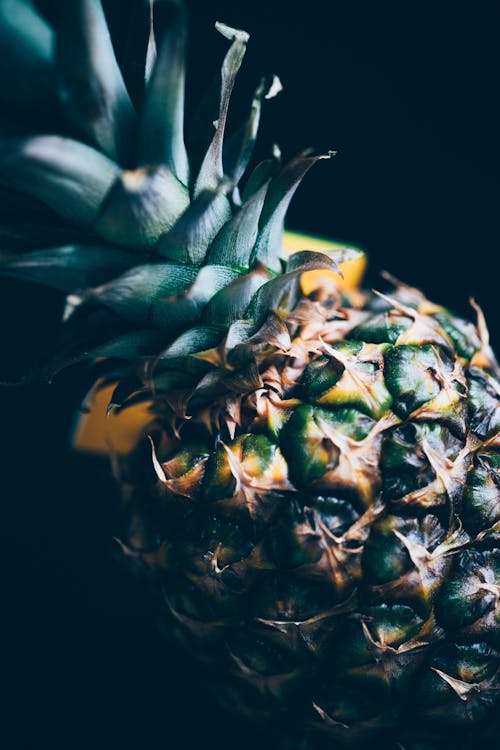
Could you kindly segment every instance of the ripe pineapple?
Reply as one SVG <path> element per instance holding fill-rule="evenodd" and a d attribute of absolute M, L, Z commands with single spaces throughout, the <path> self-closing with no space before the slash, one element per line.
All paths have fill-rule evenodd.
<path fill-rule="evenodd" d="M 299 181 L 323 155 L 303 154 L 282 166 L 278 152 L 248 173 L 262 102 L 280 89 L 275 78 L 260 81 L 243 127 L 224 137 L 230 95 L 249 38 L 244 32 L 217 24 L 230 43 L 223 65 L 213 132 L 211 102 L 200 108 L 202 127 L 187 153 L 184 143 L 184 11 L 177 2 L 137 3 L 145 13 L 142 72 L 148 85 L 132 102 L 115 54 L 99 0 L 61 4 L 52 27 L 24 0 L 1 3 L 3 41 L 21 60 L 20 70 L 50 89 L 55 73 L 63 122 L 57 134 L 33 133 L 33 120 L 25 120 L 22 137 L 4 139 L 0 152 L 0 174 L 7 185 L 35 197 L 54 211 L 39 227 L 27 222 L 3 230 L 10 249 L 2 273 L 50 285 L 67 293 L 61 341 L 42 374 L 50 379 L 67 365 L 87 362 L 97 390 L 113 387 L 108 410 L 125 414 L 140 403 L 151 406 L 144 439 L 129 456 L 112 456 L 124 499 L 118 542 L 131 564 L 153 580 L 165 603 L 163 629 L 195 658 L 224 706 L 247 717 L 286 726 L 287 747 L 360 746 L 379 740 L 394 748 L 445 747 L 448 738 L 495 737 L 499 694 L 500 610 L 500 376 L 480 309 L 477 328 L 427 300 L 421 292 L 387 276 L 390 290 L 383 294 L 347 289 L 338 272 L 357 252 L 347 249 L 324 255 L 304 249 L 285 262 L 279 260 L 285 211 Z M 321 280 L 307 275 L 314 269 L 326 271 Z"/>

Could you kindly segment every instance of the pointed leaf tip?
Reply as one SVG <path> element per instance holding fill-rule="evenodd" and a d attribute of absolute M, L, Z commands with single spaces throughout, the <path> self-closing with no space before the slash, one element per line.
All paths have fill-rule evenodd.
<path fill-rule="evenodd" d="M 186 43 L 186 22 L 184 9 L 182 4 L 173 3 L 176 12 L 167 25 L 159 23 L 153 13 L 153 8 L 156 4 L 151 3 L 151 28 L 148 49 L 148 67 L 149 71 L 140 131 L 139 150 L 139 161 L 143 164 L 165 163 L 184 186 L 189 183 L 189 164 L 183 136 L 184 130 L 185 61 Z"/>
<path fill-rule="evenodd" d="M 283 90 L 283 86 L 279 77 L 275 74 L 273 74 L 270 83 L 269 87 L 267 91 L 264 96 L 265 99 L 269 99 L 273 98 L 279 94 Z"/>
<path fill-rule="evenodd" d="M 24 106 L 28 104 L 39 103 L 44 100 L 47 105 L 55 93 L 55 85 L 53 73 L 53 61 L 54 33 L 48 24 L 31 4 L 20 0 L 0 0 L 0 47 L 2 58 L 2 66 L 0 70 L 0 97 L 3 103 L 22 102 Z"/>
<path fill-rule="evenodd" d="M 224 36 L 232 41 L 230 47 L 223 60 L 221 71 L 221 82 L 218 117 L 214 124 L 215 130 L 212 140 L 204 156 L 194 188 L 194 196 L 199 195 L 204 189 L 213 189 L 224 175 L 223 162 L 223 148 L 224 136 L 229 104 L 236 77 L 241 65 L 246 49 L 246 42 L 249 37 L 247 33 L 219 23 L 215 26 Z"/>
<path fill-rule="evenodd" d="M 62 3 L 58 15 L 58 26 L 56 38 L 56 59 L 60 83 L 59 90 L 62 106 L 69 119 L 85 132 L 88 138 L 108 156 L 122 163 L 128 163 L 133 155 L 136 126 L 136 114 L 128 93 L 115 53 L 101 0 L 80 0 L 75 3 Z"/>
<path fill-rule="evenodd" d="M 246 170 L 251 158 L 257 137 L 261 115 L 262 101 L 270 99 L 277 95 L 281 90 L 281 82 L 275 74 L 262 77 L 254 93 L 249 114 L 245 122 L 225 141 L 223 149 L 223 159 L 224 171 L 233 177 L 235 184 L 235 192 L 232 197 L 236 205 L 240 204 L 241 200 L 237 186 Z"/>
<path fill-rule="evenodd" d="M 290 202 L 298 186 L 309 169 L 320 160 L 330 159 L 330 152 L 323 154 L 315 154 L 312 149 L 308 149 L 287 163 L 271 181 L 260 219 L 259 234 L 255 244 L 253 258 L 261 261 L 269 268 L 279 271 L 280 265 L 279 258 L 281 251 L 282 236 L 285 216 Z"/>
<path fill-rule="evenodd" d="M 216 21 L 215 26 L 216 30 L 220 33 L 226 38 L 231 41 L 237 41 L 247 43 L 250 37 L 249 33 L 243 30 L 237 29 L 225 24 L 222 22 Z"/>

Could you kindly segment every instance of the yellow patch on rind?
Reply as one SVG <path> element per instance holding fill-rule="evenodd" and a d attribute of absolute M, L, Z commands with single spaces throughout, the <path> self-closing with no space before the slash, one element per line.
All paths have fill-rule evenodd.
<path fill-rule="evenodd" d="M 152 419 L 148 404 L 135 405 L 117 413 L 113 412 L 106 417 L 106 409 L 116 384 L 108 385 L 104 387 L 98 382 L 89 397 L 89 412 L 78 416 L 72 438 L 72 447 L 78 452 L 98 454 L 107 454 L 111 451 L 118 455 L 123 455 L 133 450 L 141 436 L 146 434 L 148 425 Z M 334 272 L 326 270 L 310 271 L 304 273 L 301 280 L 303 292 L 309 294 L 320 286 L 331 285 L 343 289 L 353 289 L 359 286 L 366 268 L 366 255 L 361 253 L 357 258 L 340 263 L 344 279 Z M 327 253 L 347 248 L 347 244 L 285 230 L 283 237 L 283 253 L 285 257 L 295 252 L 306 250 Z"/>

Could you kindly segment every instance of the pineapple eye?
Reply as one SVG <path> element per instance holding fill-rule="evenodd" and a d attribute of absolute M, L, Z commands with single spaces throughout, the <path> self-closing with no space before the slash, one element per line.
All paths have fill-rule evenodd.
<path fill-rule="evenodd" d="M 48 378 L 81 361 L 89 365 L 80 382 L 93 381 L 83 433 L 74 439 L 75 450 L 113 454 L 120 552 L 153 596 L 152 617 L 166 609 L 163 627 L 170 641 L 158 663 L 167 665 L 169 653 L 198 663 L 186 673 L 203 681 L 215 699 L 245 717 L 243 745 L 249 746 L 248 726 L 263 720 L 257 734 L 263 746 L 300 750 L 498 747 L 500 616 L 500 376 L 480 309 L 475 327 L 425 299 L 424 294 L 386 275 L 395 292 L 389 297 L 358 288 L 365 254 L 342 244 L 294 234 L 292 255 L 285 211 L 302 177 L 325 155 L 304 152 L 283 165 L 277 145 L 260 164 L 252 163 L 262 108 L 281 88 L 276 76 L 259 81 L 241 124 L 230 100 L 249 34 L 217 22 L 216 27 L 229 43 L 215 87 L 197 101 L 185 101 L 186 6 L 181 0 L 0 0 L 1 104 L 0 191 L 5 222 L 0 227 L 0 276 L 44 284 L 67 296 L 57 348 L 39 371 Z M 241 747 L 234 722 L 228 740 L 212 730 L 228 725 L 210 722 L 200 745 Z M 107 486 L 102 484 L 89 508 L 101 508 L 107 525 Z M 186 691 L 186 716 L 196 719 L 199 706 Z M 29 291 L 21 314 L 37 312 Z M 314 8 L 304 8 L 304 25 L 314 26 Z M 246 3 L 232 2 L 232 14 L 244 16 Z M 33 336 L 16 336 L 30 355 Z M 138 444 L 139 434 L 149 434 L 154 445 Z M 195 122 L 184 124 L 184 114 L 197 110 Z"/>

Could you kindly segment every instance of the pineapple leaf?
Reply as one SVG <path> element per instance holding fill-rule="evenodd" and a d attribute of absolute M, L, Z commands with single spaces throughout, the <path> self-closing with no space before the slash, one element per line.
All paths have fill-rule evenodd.
<path fill-rule="evenodd" d="M 255 330 L 255 322 L 251 320 L 238 319 L 240 320 L 234 320 L 229 327 L 224 342 L 224 347 L 226 354 L 236 347 L 247 342 L 254 332 Z"/>
<path fill-rule="evenodd" d="M 194 189 L 194 184 L 209 145 L 213 137 L 214 123 L 217 119 L 219 107 L 220 89 L 220 74 L 212 77 L 209 86 L 195 106 L 195 110 L 190 120 L 186 135 L 186 141 L 190 167 L 190 188 Z"/>
<path fill-rule="evenodd" d="M 117 337 L 100 345 L 86 355 L 86 359 L 93 359 L 106 357 L 111 359 L 116 358 L 134 361 L 139 357 L 148 355 L 158 347 L 165 334 L 157 329 L 140 329 Z"/>
<path fill-rule="evenodd" d="M 215 190 L 205 190 L 196 197 L 176 223 L 172 230 L 161 237 L 156 248 L 157 255 L 170 260 L 194 264 L 202 264 L 209 246 L 221 228 L 231 217 L 231 211 L 228 199 L 225 194 L 228 186 L 222 182 Z"/>
<path fill-rule="evenodd" d="M 223 162 L 222 158 L 224 134 L 230 98 L 236 77 L 242 62 L 249 36 L 246 32 L 232 28 L 217 22 L 216 29 L 233 42 L 224 59 L 221 71 L 221 89 L 218 119 L 215 124 L 215 132 L 202 164 L 195 184 L 194 195 L 198 195 L 202 190 L 215 188 L 223 177 Z"/>
<path fill-rule="evenodd" d="M 107 405 L 106 412 L 109 416 L 112 410 L 116 413 L 124 406 L 129 403 L 129 399 L 140 393 L 145 393 L 146 391 L 141 380 L 134 374 L 133 374 L 119 381 L 114 389 L 110 399 Z"/>
<path fill-rule="evenodd" d="M 281 164 L 281 154 L 278 146 L 276 144 L 273 149 L 273 154 L 271 158 L 262 161 L 256 165 L 249 176 L 241 195 L 243 202 L 245 202 L 266 183 L 277 174 Z"/>
<path fill-rule="evenodd" d="M 226 140 L 223 151 L 224 171 L 237 184 L 243 175 L 250 161 L 257 136 L 263 99 L 270 99 L 277 95 L 282 89 L 281 83 L 278 77 L 274 75 L 262 78 L 254 94 L 249 115 L 241 127 Z"/>
<path fill-rule="evenodd" d="M 66 292 L 71 292 L 101 283 L 121 273 L 134 264 L 136 258 L 133 254 L 112 248 L 94 247 L 88 246 L 70 245 L 31 252 L 23 255 L 0 266 L 0 274 L 38 283 Z"/>
<path fill-rule="evenodd" d="M 337 263 L 331 258 L 323 254 L 309 251 L 302 251 L 292 255 L 288 263 L 287 272 L 272 279 L 259 288 L 249 304 L 244 317 L 254 320 L 257 327 L 262 325 L 272 311 L 290 311 L 295 306 L 300 294 L 300 277 L 306 271 L 320 269 L 325 269 L 339 272 Z"/>
<path fill-rule="evenodd" d="M 287 352 L 292 344 L 289 331 L 285 321 L 278 315 L 271 313 L 259 328 L 254 320 L 245 320 L 236 321 L 231 325 L 226 338 L 225 345 L 227 358 L 232 366 L 239 367 L 245 366 L 249 362 L 254 361 L 256 353 L 261 349 L 272 346 Z"/>
<path fill-rule="evenodd" d="M 2 100 L 26 103 L 32 105 L 55 95 L 55 85 L 53 64 L 54 44 L 54 35 L 52 29 L 31 5 L 21 0 L 1 0 L 0 5 L 0 54 L 2 58 L 2 65 L 0 69 L 0 96 Z"/>
<path fill-rule="evenodd" d="M 294 272 L 298 271 L 303 272 L 318 269 L 332 270 L 342 276 L 337 260 L 330 255 L 319 252 L 305 250 L 292 254 L 287 263 L 287 272 Z M 343 259 L 347 256 L 347 258 L 356 257 L 359 253 L 358 251 L 347 249 L 347 255 L 344 254 L 344 247 L 338 253 L 339 257 Z"/>
<path fill-rule="evenodd" d="M 179 331 L 198 320 L 204 307 L 217 291 L 223 288 L 240 275 L 240 271 L 223 266 L 205 266 L 200 270 L 193 266 L 173 263 L 150 263 L 132 268 L 116 279 L 86 292 L 83 296 L 75 300 L 77 312 L 83 303 L 88 306 L 94 302 L 102 305 L 125 319 L 139 323 L 149 323 Z"/>
<path fill-rule="evenodd" d="M 197 275 L 195 267 L 172 263 L 156 263 L 136 266 L 110 282 L 90 290 L 83 297 L 83 301 L 93 301 L 103 305 L 126 319 L 142 323 L 149 322 L 151 318 L 153 305 L 160 299 L 168 299 L 178 294 L 182 289 L 189 289 L 195 280 Z"/>
<path fill-rule="evenodd" d="M 32 138 L 6 141 L 0 149 L 0 177 L 11 186 L 27 192 L 43 201 L 63 217 L 84 224 L 90 224 L 98 215 L 104 198 L 119 174 L 119 167 L 112 161 L 89 146 L 74 140 L 55 135 L 41 135 Z"/>
<path fill-rule="evenodd" d="M 158 368 L 159 373 L 164 368 L 173 369 L 177 366 L 183 366 L 185 358 L 189 356 L 214 347 L 221 341 L 222 333 L 220 328 L 213 326 L 195 326 L 186 331 L 179 336 L 155 358 L 155 373 Z M 194 367 L 200 366 L 206 370 L 206 364 L 200 360 L 192 363 Z"/>
<path fill-rule="evenodd" d="M 150 37 L 150 58 L 152 45 L 156 51 L 155 61 L 147 87 L 141 123 L 139 146 L 139 164 L 166 164 L 181 183 L 187 186 L 189 179 L 189 165 L 183 136 L 184 122 L 185 57 L 186 35 L 185 11 L 181 4 L 156 0 L 151 6 L 153 36 Z M 154 33 L 156 16 L 161 14 L 164 6 L 168 6 L 169 12 L 173 10 L 174 16 L 159 35 Z"/>
<path fill-rule="evenodd" d="M 132 103 L 137 112 L 141 112 L 145 89 L 155 59 L 154 40 L 152 29 L 152 8 L 153 0 L 129 0 L 125 2 L 113 0 L 102 0 L 107 23 L 112 40 L 114 52 Z M 148 46 L 152 44 L 151 54 Z"/>
<path fill-rule="evenodd" d="M 66 115 L 107 155 L 123 165 L 128 165 L 133 155 L 134 141 L 136 130 L 136 115 L 125 86 L 115 55 L 102 6 L 101 0 L 76 0 L 59 4 L 56 52 L 56 57 L 60 83 L 60 96 Z"/>
<path fill-rule="evenodd" d="M 189 204 L 189 196 L 187 190 L 165 165 L 122 172 L 106 199 L 95 225 L 95 230 L 106 239 L 128 247 L 151 247 L 173 226 Z"/>
<path fill-rule="evenodd" d="M 0 252 L 6 251 L 11 253 L 11 260 L 13 255 L 15 260 L 16 251 L 26 252 L 31 249 L 51 248 L 70 244 L 83 244 L 87 242 L 91 245 L 92 239 L 87 233 L 72 226 L 58 226 L 32 222 L 22 224 L 17 223 L 7 223 L 0 225 Z"/>
<path fill-rule="evenodd" d="M 266 182 L 248 199 L 231 220 L 226 222 L 211 245 L 206 258 L 207 262 L 237 265 L 243 267 L 249 267 L 254 246 L 258 231 L 259 218 L 266 195 L 269 183 Z"/>
<path fill-rule="evenodd" d="M 97 359 L 105 358 L 111 361 L 105 363 L 105 369 L 110 369 L 112 360 L 123 360 L 133 362 L 140 357 L 145 357 L 152 354 L 162 343 L 165 333 L 159 329 L 136 329 L 108 339 L 91 346 L 87 346 L 76 338 L 70 339 L 69 344 L 60 350 L 56 357 L 51 360 L 44 369 L 43 374 L 46 379 L 50 380 L 67 367 L 86 361 L 93 361 Z"/>
<path fill-rule="evenodd" d="M 206 265 L 199 270 L 193 283 L 188 289 L 170 297 L 166 294 L 155 300 L 151 312 L 151 321 L 156 325 L 167 326 L 177 329 L 182 329 L 198 321 L 206 305 L 219 290 L 223 290 L 229 284 L 241 275 L 241 271 L 222 265 Z"/>
<path fill-rule="evenodd" d="M 254 259 L 259 260 L 271 269 L 279 271 L 280 267 L 279 262 L 284 218 L 290 202 L 301 180 L 311 167 L 319 160 L 332 157 L 331 153 L 323 155 L 310 156 L 307 152 L 289 161 L 271 182 L 261 215 L 259 232 L 254 251 Z"/>
<path fill-rule="evenodd" d="M 212 297 L 205 310 L 203 317 L 204 322 L 220 325 L 228 325 L 241 318 L 252 298 L 259 288 L 270 279 L 270 273 L 264 266 L 260 265 L 244 276 L 237 279 L 222 289 Z"/>

